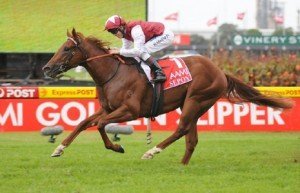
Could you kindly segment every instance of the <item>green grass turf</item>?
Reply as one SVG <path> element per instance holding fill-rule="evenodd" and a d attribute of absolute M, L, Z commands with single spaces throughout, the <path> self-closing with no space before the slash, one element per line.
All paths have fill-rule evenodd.
<path fill-rule="evenodd" d="M 82 1 L 78 0 L 0 0 L 0 52 L 55 52 L 66 39 L 66 32 L 68 28 L 70 30 L 74 27 L 85 35 L 93 35 L 103 40 L 111 42 L 113 47 L 121 45 L 120 40 L 103 30 L 106 19 L 112 15 L 118 14 L 127 20 L 145 19 L 145 0 L 86 0 Z"/>
<path fill-rule="evenodd" d="M 0 193 L 33 193 L 37 192 L 48 193 L 65 193 L 80 193 L 107 192 L 111 193 L 134 192 L 158 192 L 162 193 L 167 192 L 173 193 L 182 192 L 210 192 L 214 193 L 225 192 L 231 193 L 242 192 L 270 192 L 274 193 L 299 192 L 300 188 L 300 133 L 219 133 L 199 132 L 199 143 L 189 165 L 185 167 L 179 163 L 184 151 L 184 138 L 178 141 L 151 160 L 141 160 L 140 158 L 144 152 L 169 135 L 169 132 L 157 132 L 153 133 L 154 143 L 147 147 L 144 132 L 137 132 L 129 136 L 121 136 L 121 143 L 125 148 L 125 154 L 119 154 L 105 149 L 98 132 L 83 132 L 65 152 L 61 158 L 49 158 L 52 151 L 67 134 L 58 137 L 58 141 L 54 144 L 47 143 L 47 137 L 42 136 L 38 133 L 0 133 Z"/>

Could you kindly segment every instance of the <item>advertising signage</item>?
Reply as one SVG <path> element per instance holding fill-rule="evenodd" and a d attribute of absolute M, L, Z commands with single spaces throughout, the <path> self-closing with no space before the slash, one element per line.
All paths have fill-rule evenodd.
<path fill-rule="evenodd" d="M 46 126 L 51 126 L 61 125 L 67 130 L 72 130 L 86 118 L 98 111 L 101 107 L 97 98 L 95 87 L 0 87 L 0 132 L 23 131 L 37 131 Z M 294 101 L 295 105 L 292 109 L 285 111 L 268 107 L 258 106 L 251 103 L 233 104 L 226 100 L 221 99 L 202 116 L 197 122 L 197 127 L 199 131 L 284 131 L 289 132 L 300 131 L 300 124 L 299 120 L 300 108 L 300 87 L 257 87 L 265 95 L 281 96 L 290 98 Z M 181 109 L 176 109 L 175 111 L 158 116 L 153 124 L 154 130 L 163 130 L 174 131 L 178 126 L 181 113 Z M 121 124 L 133 125 L 136 130 L 146 130 L 147 123 L 147 119 L 143 118 Z"/>
<path fill-rule="evenodd" d="M 59 125 L 63 126 L 65 130 L 72 131 L 82 121 L 96 112 L 101 108 L 97 99 L 16 99 L 2 99 L 0 106 L 0 132 L 28 131 L 37 131 L 46 126 L 54 126 Z M 293 98 L 295 105 L 293 109 L 286 111 L 256 105 L 251 103 L 233 104 L 225 100 L 218 100 L 197 122 L 197 127 L 199 131 L 251 131 L 296 132 L 300 131 L 299 113 L 300 113 L 300 98 Z M 153 130 L 168 131 L 174 131 L 178 126 L 181 113 L 179 108 L 174 111 L 156 117 L 156 121 L 152 123 Z M 136 120 L 122 123 L 122 124 L 134 126 L 134 130 L 146 131 L 147 121 L 144 117 Z M 93 126 L 92 130 L 98 129 Z"/>
<path fill-rule="evenodd" d="M 232 39 L 232 44 L 238 46 L 300 46 L 300 35 L 292 36 L 250 36 L 238 35 L 234 35 Z"/>

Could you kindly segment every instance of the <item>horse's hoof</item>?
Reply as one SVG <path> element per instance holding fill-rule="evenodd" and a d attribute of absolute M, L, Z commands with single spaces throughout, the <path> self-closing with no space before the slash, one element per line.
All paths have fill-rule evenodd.
<path fill-rule="evenodd" d="M 63 153 L 59 154 L 54 153 L 50 156 L 53 157 L 60 157 L 62 154 Z"/>
<path fill-rule="evenodd" d="M 154 147 L 146 152 L 142 157 L 141 159 L 153 159 L 155 153 L 156 154 L 157 154 L 161 152 L 162 150 L 162 149 L 155 146 L 156 147 Z"/>
<path fill-rule="evenodd" d="M 55 150 L 51 155 L 51 157 L 60 157 L 64 152 L 62 150 L 60 151 Z"/>
<path fill-rule="evenodd" d="M 118 152 L 121 153 L 125 153 L 125 151 L 122 145 L 120 145 L 118 149 Z"/>
<path fill-rule="evenodd" d="M 154 155 L 149 153 L 146 153 L 140 158 L 144 160 L 150 159 L 154 159 L 153 158 Z"/>
<path fill-rule="evenodd" d="M 51 155 L 51 157 L 59 157 L 64 153 L 63 149 L 67 146 L 59 145 L 54 151 Z"/>

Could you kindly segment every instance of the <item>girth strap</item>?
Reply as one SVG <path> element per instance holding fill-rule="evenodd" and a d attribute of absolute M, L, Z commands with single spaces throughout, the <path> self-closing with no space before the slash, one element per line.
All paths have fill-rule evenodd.
<path fill-rule="evenodd" d="M 159 115 L 162 110 L 163 102 L 164 102 L 163 83 L 159 82 L 155 82 L 157 83 L 154 83 L 153 94 L 151 110 L 151 114 L 150 116 L 152 121 L 156 119 L 154 118 Z"/>

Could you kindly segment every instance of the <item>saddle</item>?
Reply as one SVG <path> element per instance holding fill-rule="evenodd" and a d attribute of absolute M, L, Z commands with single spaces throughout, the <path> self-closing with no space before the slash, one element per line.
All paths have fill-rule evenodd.
<path fill-rule="evenodd" d="M 145 73 L 146 69 L 145 70 L 142 68 L 142 64 L 141 61 L 138 61 L 134 58 L 130 58 L 124 57 L 124 60 L 126 60 L 126 64 L 131 64 L 136 66 L 138 71 L 141 73 L 145 74 L 148 79 L 148 84 L 150 84 L 153 88 L 153 95 L 151 108 L 151 112 L 149 117 L 150 117 L 152 121 L 157 116 L 162 112 L 163 105 L 164 99 L 164 92 L 165 90 L 185 84 L 191 81 L 192 79 L 190 72 L 185 63 L 181 58 L 164 58 L 157 61 L 163 70 L 166 75 L 167 79 L 164 83 L 158 82 L 152 82 L 150 77 L 151 75 Z"/>
<path fill-rule="evenodd" d="M 145 118 L 151 118 L 152 121 L 156 119 L 154 118 L 157 116 L 162 112 L 164 87 L 163 88 L 164 83 L 160 82 L 153 82 L 147 78 L 148 82 L 147 82 L 153 89 L 153 93 L 151 109 L 150 116 Z M 127 65 L 135 65 L 138 71 L 143 74 L 147 77 L 148 77 L 141 65 L 142 65 L 142 61 L 138 61 L 134 58 L 130 57 L 126 57 L 122 56 L 126 62 Z"/>

